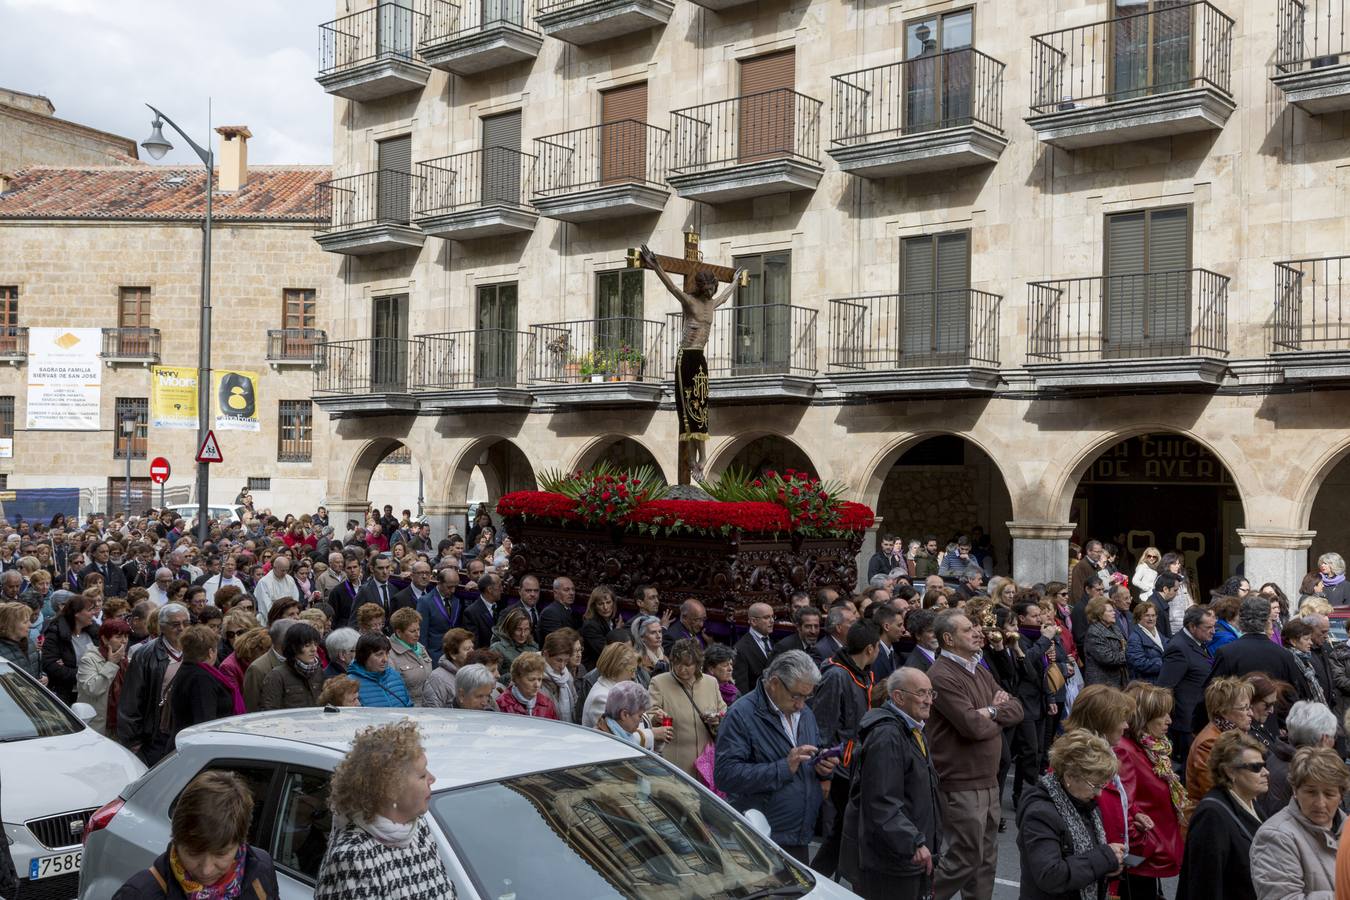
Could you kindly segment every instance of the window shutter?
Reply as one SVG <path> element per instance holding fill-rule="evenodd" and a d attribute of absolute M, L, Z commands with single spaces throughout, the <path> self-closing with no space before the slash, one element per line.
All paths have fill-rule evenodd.
<path fill-rule="evenodd" d="M 499 203 L 520 205 L 520 181 L 521 111 L 515 111 L 482 119 L 482 196 L 484 204 Z"/>
<path fill-rule="evenodd" d="M 1149 220 L 1148 237 L 1149 301 L 1146 311 L 1146 338 L 1156 349 L 1149 355 L 1168 355 L 1184 351 L 1189 335 L 1190 283 L 1190 232 L 1188 207 L 1152 211 Z"/>
<path fill-rule="evenodd" d="M 1104 353 L 1108 356 L 1148 356 L 1142 345 L 1145 335 L 1146 273 L 1148 269 L 1146 237 L 1147 231 L 1147 216 L 1143 211 L 1110 216 L 1107 220 L 1105 275 L 1102 294 L 1104 309 Z"/>
<path fill-rule="evenodd" d="M 648 88 L 646 81 L 603 92 L 601 96 L 602 108 L 601 112 L 602 130 L 601 180 L 605 183 L 620 181 L 643 181 L 647 178 L 645 169 L 647 132 L 644 124 L 647 118 Z"/>
<path fill-rule="evenodd" d="M 791 155 L 794 150 L 795 118 L 795 98 L 791 91 L 795 86 L 795 50 L 790 49 L 740 61 L 740 91 L 739 158 L 741 162 Z"/>
<path fill-rule="evenodd" d="M 937 236 L 936 275 L 937 291 L 934 302 L 935 324 L 935 337 L 933 348 L 942 358 L 936 361 L 941 364 L 955 364 L 964 360 L 968 344 L 969 232 L 957 232 Z"/>
<path fill-rule="evenodd" d="M 379 219 L 404 224 L 410 223 L 411 179 L 411 135 L 377 142 L 377 165 L 378 171 L 377 215 Z"/>
<path fill-rule="evenodd" d="M 934 240 L 932 236 L 903 239 L 901 252 L 902 264 L 901 273 L 900 344 L 902 365 L 921 363 L 932 347 L 934 322 L 933 293 L 935 289 Z"/>

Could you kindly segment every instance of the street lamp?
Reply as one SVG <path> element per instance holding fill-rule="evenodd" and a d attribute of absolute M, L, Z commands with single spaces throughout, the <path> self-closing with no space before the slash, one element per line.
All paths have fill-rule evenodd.
<path fill-rule="evenodd" d="M 194 150 L 206 168 L 206 204 L 204 220 L 200 296 L 198 378 L 198 424 L 197 447 L 203 446 L 209 429 L 211 308 L 210 281 L 211 263 L 212 207 L 214 164 L 212 151 L 201 147 L 167 116 L 151 105 L 147 104 L 154 114 L 151 135 L 140 144 L 153 159 L 161 159 L 173 146 L 162 134 L 162 127 L 165 122 Z M 197 463 L 197 534 L 199 546 L 206 543 L 208 530 L 209 463 Z"/>
<path fill-rule="evenodd" d="M 125 500 L 124 511 L 129 520 L 131 513 L 131 463 L 133 455 L 133 449 L 134 439 L 137 428 L 137 420 L 134 414 L 128 414 L 123 417 L 121 424 L 121 431 L 124 438 L 124 444 L 126 465 L 125 486 Z"/>

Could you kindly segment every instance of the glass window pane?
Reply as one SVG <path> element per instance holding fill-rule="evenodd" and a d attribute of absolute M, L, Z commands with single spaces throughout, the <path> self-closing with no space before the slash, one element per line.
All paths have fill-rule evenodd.
<path fill-rule="evenodd" d="M 908 60 L 937 52 L 939 36 L 938 19 L 932 18 L 910 23 L 906 28 L 906 38 L 905 55 Z"/>
<path fill-rule="evenodd" d="M 941 49 L 950 50 L 971 47 L 973 43 L 973 11 L 968 10 L 951 14 L 943 17 L 942 24 Z"/>
<path fill-rule="evenodd" d="M 329 778 L 315 773 L 292 772 L 287 774 L 279 807 L 274 839 L 275 849 L 273 856 L 277 865 L 310 881 L 315 880 L 327 845 L 332 826 L 331 814 L 328 808 Z"/>

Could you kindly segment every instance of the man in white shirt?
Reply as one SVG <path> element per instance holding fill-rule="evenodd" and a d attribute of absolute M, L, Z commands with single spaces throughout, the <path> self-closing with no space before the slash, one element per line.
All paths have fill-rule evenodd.
<path fill-rule="evenodd" d="M 220 588 L 226 585 L 232 585 L 238 588 L 243 594 L 248 592 L 243 582 L 237 575 L 237 562 L 235 557 L 229 553 L 221 558 L 221 567 L 219 573 L 208 578 L 203 584 L 206 591 L 207 604 L 214 604 L 215 595 Z"/>
<path fill-rule="evenodd" d="M 154 602 L 159 607 L 163 607 L 168 601 L 168 588 L 174 580 L 172 571 L 166 567 L 161 567 L 155 571 L 155 579 L 148 589 L 148 599 Z"/>
<path fill-rule="evenodd" d="M 271 569 L 268 575 L 260 579 L 254 590 L 254 599 L 259 621 L 265 624 L 272 605 L 279 600 L 289 598 L 299 601 L 300 597 L 298 585 L 289 575 L 290 561 L 288 557 L 279 555 L 273 559 Z"/>

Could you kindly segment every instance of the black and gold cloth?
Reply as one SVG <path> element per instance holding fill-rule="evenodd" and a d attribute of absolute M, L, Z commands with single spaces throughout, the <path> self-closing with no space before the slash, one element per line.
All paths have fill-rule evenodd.
<path fill-rule="evenodd" d="M 709 427 L 709 378 L 705 354 L 701 348 L 679 348 L 675 366 L 676 408 L 679 420 L 679 439 L 707 440 Z"/>

